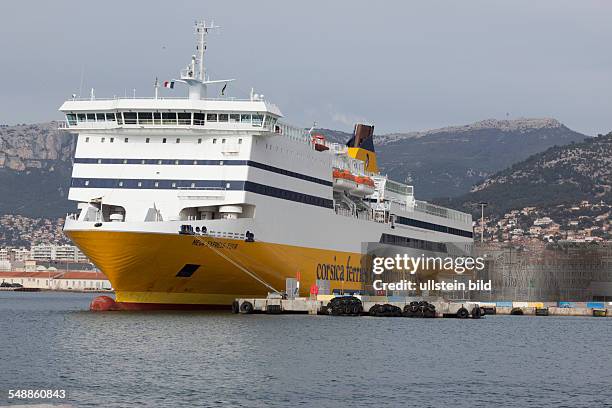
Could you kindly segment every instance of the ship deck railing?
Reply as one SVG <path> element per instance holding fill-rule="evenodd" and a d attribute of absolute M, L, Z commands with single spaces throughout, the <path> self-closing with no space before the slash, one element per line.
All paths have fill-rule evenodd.
<path fill-rule="evenodd" d="M 414 210 L 420 212 L 428 214 L 461 222 L 467 224 L 472 224 L 472 218 L 470 214 L 464 213 L 459 211 L 436 205 L 423 201 L 415 200 Z"/>
<path fill-rule="evenodd" d="M 454 210 L 432 204 L 422 201 L 415 200 L 415 205 L 413 206 L 401 205 L 399 209 L 408 213 L 416 211 L 460 222 L 471 226 L 472 220 L 471 215 Z M 353 210 L 347 209 L 340 207 L 336 207 L 334 212 L 338 215 L 378 222 L 386 222 L 378 217 L 369 212 L 363 211 L 355 213 Z M 373 213 L 377 211 L 376 209 L 372 209 Z M 384 211 L 389 212 L 388 208 Z"/>
<path fill-rule="evenodd" d="M 70 98 L 70 101 L 116 101 L 123 100 L 127 101 L 142 100 L 189 100 L 189 97 L 170 97 L 166 96 L 157 98 L 153 96 L 149 97 L 121 97 L 115 96 L 113 97 L 98 97 L 90 98 L 92 97 L 82 98 Z M 266 102 L 263 100 L 255 100 L 248 98 L 224 97 L 210 98 L 212 97 L 205 97 L 198 100 L 209 101 L 223 101 L 254 102 Z"/>

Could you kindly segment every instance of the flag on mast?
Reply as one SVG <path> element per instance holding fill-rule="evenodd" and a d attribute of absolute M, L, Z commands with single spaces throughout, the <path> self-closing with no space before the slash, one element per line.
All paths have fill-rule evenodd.
<path fill-rule="evenodd" d="M 173 81 L 164 81 L 163 86 L 163 87 L 173 89 L 174 87 L 175 82 Z"/>

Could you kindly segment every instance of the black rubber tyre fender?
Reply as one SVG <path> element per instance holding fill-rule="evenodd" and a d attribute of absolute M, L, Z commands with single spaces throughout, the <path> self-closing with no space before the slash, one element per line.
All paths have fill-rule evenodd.
<path fill-rule="evenodd" d="M 237 314 L 239 313 L 239 307 L 238 300 L 237 302 L 236 300 L 232 302 L 232 313 Z"/>
<path fill-rule="evenodd" d="M 380 305 L 378 304 L 376 304 L 370 308 L 368 312 L 369 315 L 372 316 L 376 316 Z"/>
<path fill-rule="evenodd" d="M 472 314 L 472 318 L 477 319 L 481 318 L 481 311 L 480 307 L 477 306 L 473 308 L 472 311 L 471 316 Z"/>
<path fill-rule="evenodd" d="M 481 316 L 485 316 L 487 314 L 485 309 L 482 307 L 480 307 L 481 315 Z"/>
<path fill-rule="evenodd" d="M 254 308 L 253 304 L 248 301 L 244 301 L 241 305 L 240 303 L 240 312 L 247 314 L 249 314 L 253 312 Z"/>
<path fill-rule="evenodd" d="M 522 315 L 524 314 L 522 309 L 518 307 L 512 309 L 510 314 L 513 315 Z"/>
<path fill-rule="evenodd" d="M 465 307 L 461 307 L 461 308 L 457 310 L 456 315 L 458 318 L 463 319 L 467 318 L 469 316 L 469 312 Z"/>

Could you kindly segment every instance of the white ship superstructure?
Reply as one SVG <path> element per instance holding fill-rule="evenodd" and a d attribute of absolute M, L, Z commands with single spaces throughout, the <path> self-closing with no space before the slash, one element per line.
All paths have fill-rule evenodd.
<path fill-rule="evenodd" d="M 188 87 L 188 98 L 160 98 L 156 89 L 154 98 L 119 98 L 107 99 L 67 100 L 60 109 L 66 116 L 65 128 L 78 136 L 69 200 L 78 201 L 79 213 L 68 218 L 64 229 L 85 254 L 109 277 L 117 294 L 117 301 L 134 305 L 228 305 L 236 297 L 284 289 L 285 278 L 300 276 L 305 288 L 318 281 L 329 281 L 332 290 L 363 289 L 364 277 L 360 265 L 363 242 L 377 242 L 430 251 L 446 251 L 449 243 L 463 251 L 470 250 L 472 243 L 471 215 L 414 200 L 412 187 L 392 180 L 378 173 L 371 125 L 358 125 L 348 146 L 331 143 L 313 132 L 284 123 L 280 109 L 253 91 L 247 101 L 225 96 L 208 98 L 209 87 L 220 87 L 232 80 L 208 80 L 203 62 L 208 28 L 202 21 L 196 25 L 197 53 L 175 84 Z"/>

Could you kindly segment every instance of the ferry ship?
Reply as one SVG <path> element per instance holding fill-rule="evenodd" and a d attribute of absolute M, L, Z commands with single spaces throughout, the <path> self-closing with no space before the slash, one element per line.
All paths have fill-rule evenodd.
<path fill-rule="evenodd" d="M 66 115 L 61 127 L 78 135 L 69 199 L 77 202 L 78 213 L 67 215 L 64 232 L 112 282 L 118 304 L 134 309 L 227 306 L 237 297 L 258 297 L 285 290 L 287 279 L 297 279 L 301 296 L 315 285 L 332 293 L 370 290 L 367 270 L 363 268 L 364 242 L 410 248 L 416 251 L 448 251 L 448 245 L 469 252 L 473 243 L 471 215 L 415 200 L 412 187 L 379 174 L 371 124 L 356 124 L 353 136 L 346 144 L 332 143 L 311 129 L 292 126 L 285 122 L 280 109 L 254 90 L 245 101 L 224 94 L 229 80 L 210 80 L 204 61 L 208 33 L 215 27 L 199 20 L 195 25 L 196 53 L 177 79 L 164 82 L 164 87 L 185 87 L 189 94 L 183 98 L 160 97 L 156 80 L 154 98 L 96 98 L 92 89 L 90 98 L 66 100 L 59 110 Z M 214 88 L 215 98 L 206 94 Z"/>

